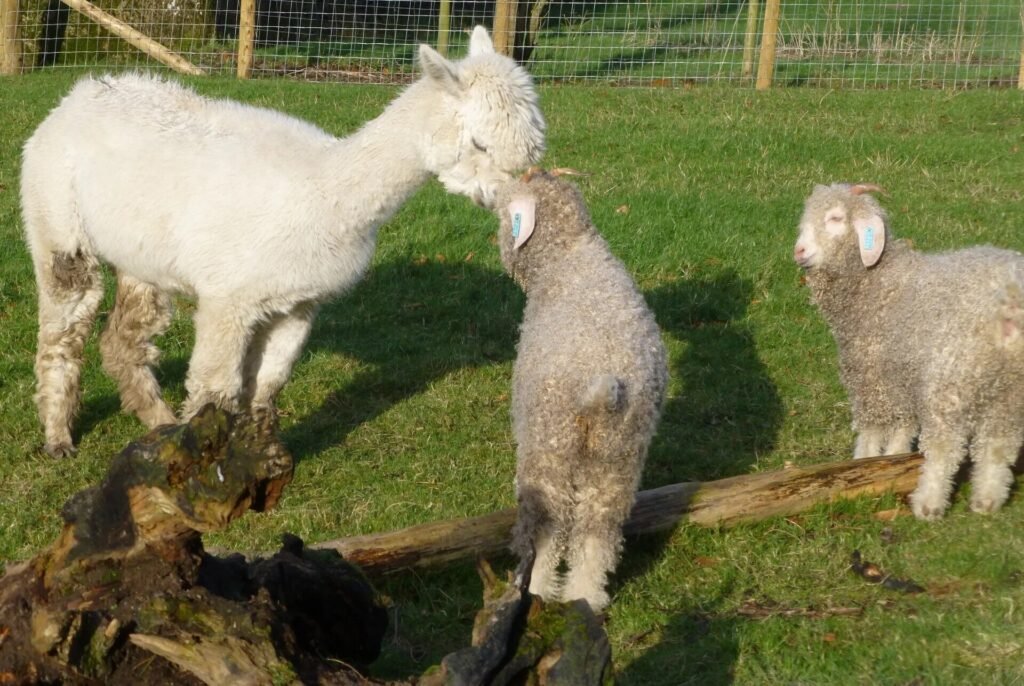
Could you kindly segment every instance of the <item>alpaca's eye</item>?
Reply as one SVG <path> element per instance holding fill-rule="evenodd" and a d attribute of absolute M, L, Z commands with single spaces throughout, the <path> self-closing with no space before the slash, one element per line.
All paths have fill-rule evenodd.
<path fill-rule="evenodd" d="M 474 147 L 481 152 L 486 153 L 487 151 L 487 147 L 478 142 L 474 137 L 471 140 Z"/>

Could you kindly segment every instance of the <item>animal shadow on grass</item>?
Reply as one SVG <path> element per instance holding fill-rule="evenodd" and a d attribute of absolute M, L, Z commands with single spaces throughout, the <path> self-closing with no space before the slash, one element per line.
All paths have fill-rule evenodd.
<path fill-rule="evenodd" d="M 683 481 L 705 481 L 747 473 L 759 454 L 772 450 L 783 419 L 783 406 L 775 386 L 758 356 L 753 335 L 744 319 L 752 294 L 751 284 L 729 269 L 705 279 L 675 281 L 645 294 L 662 330 L 684 346 L 683 351 L 670 353 L 671 376 L 680 386 L 678 394 L 666 403 L 657 434 L 652 443 L 644 475 L 645 488 Z"/>
<path fill-rule="evenodd" d="M 298 460 L 342 442 L 349 432 L 400 402 L 428 388 L 432 382 L 462 368 L 487 365 L 512 360 L 523 303 L 522 293 L 502 272 L 463 262 L 447 263 L 398 261 L 377 265 L 353 292 L 325 306 L 317 317 L 307 350 L 324 349 L 351 356 L 369 367 L 329 395 L 319 408 L 284 432 L 284 440 Z"/>
<path fill-rule="evenodd" d="M 706 481 L 749 472 L 759 453 L 772 450 L 783 418 L 783 406 L 775 386 L 758 357 L 753 336 L 744 319 L 752 294 L 751 284 L 728 269 L 705 279 L 679 280 L 644 294 L 664 332 L 682 344 L 682 350 L 673 344 L 670 354 L 671 377 L 679 386 L 679 392 L 666 403 L 659 429 L 650 449 L 643 479 L 645 489 L 683 481 Z M 716 603 L 703 603 L 701 608 L 685 609 L 662 628 L 660 642 L 650 648 L 621 675 L 623 684 L 692 684 L 710 685 L 730 683 L 737 650 L 735 634 L 736 619 L 717 617 L 713 611 Z M 629 578 L 643 576 L 659 560 L 671 535 L 665 532 L 634 539 L 613 581 L 613 588 Z"/>
<path fill-rule="evenodd" d="M 737 632 L 738 616 L 721 611 L 723 601 L 734 592 L 733 584 L 727 581 L 724 585 L 712 591 L 695 607 L 686 607 L 672 617 L 662 626 L 652 625 L 634 635 L 623 637 L 623 651 L 641 650 L 641 654 L 616 675 L 619 686 L 723 686 L 733 683 L 735 666 L 739 651 Z M 631 553 L 620 566 L 620 574 L 631 575 L 656 563 L 670 534 L 660 534 L 637 540 L 632 547 Z M 659 640 L 647 646 L 652 634 L 660 634 Z"/>

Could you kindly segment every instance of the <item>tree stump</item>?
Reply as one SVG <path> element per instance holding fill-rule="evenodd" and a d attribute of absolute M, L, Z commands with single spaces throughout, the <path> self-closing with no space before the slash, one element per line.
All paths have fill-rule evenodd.
<path fill-rule="evenodd" d="M 250 509 L 260 511 L 273 507 L 292 475 L 293 459 L 278 440 L 272 416 L 235 418 L 209 405 L 187 424 L 157 428 L 116 456 L 103 482 L 72 497 L 63 508 L 64 528 L 52 547 L 0 578 L 0 683 L 211 684 L 273 684 L 302 680 L 362 684 L 360 675 L 337 664 L 365 665 L 377 657 L 387 615 L 361 574 L 334 552 L 304 550 L 301 540 L 287 536 L 281 553 L 249 564 L 240 554 L 221 559 L 205 554 L 200 533 L 220 529 Z"/>

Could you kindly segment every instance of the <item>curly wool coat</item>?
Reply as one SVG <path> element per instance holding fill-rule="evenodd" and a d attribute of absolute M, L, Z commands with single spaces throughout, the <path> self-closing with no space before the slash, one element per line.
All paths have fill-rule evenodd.
<path fill-rule="evenodd" d="M 909 452 L 916 436 L 926 461 L 911 502 L 914 513 L 922 519 L 940 518 L 948 506 L 955 474 L 969 449 L 973 463 L 971 508 L 984 513 L 998 510 L 1008 497 L 1013 466 L 1024 437 L 1024 254 L 983 245 L 939 254 L 925 254 L 894 238 L 885 212 L 864 187 L 837 184 L 817 187 L 806 202 L 794 257 L 804 268 L 813 300 L 832 329 L 838 348 L 841 379 L 848 392 L 857 440 L 854 458 Z M 856 227 L 871 224 L 881 231 L 881 254 L 870 268 L 862 256 Z"/>
<path fill-rule="evenodd" d="M 573 185 L 543 172 L 505 186 L 498 194 L 499 242 L 503 265 L 527 296 L 513 376 L 512 420 L 518 460 L 516 482 L 519 510 L 512 547 L 522 558 L 535 554 L 530 591 L 549 599 L 585 599 L 598 611 L 607 605 L 606 579 L 619 560 L 623 523 L 631 510 L 645 458 L 659 419 L 668 377 L 666 354 L 655 319 L 622 262 L 614 256 L 593 225 L 580 191 Z M 532 235 L 517 249 L 509 206 L 516 197 L 535 204 L 536 219 Z M 564 579 L 557 572 L 562 561 L 569 567 Z"/>

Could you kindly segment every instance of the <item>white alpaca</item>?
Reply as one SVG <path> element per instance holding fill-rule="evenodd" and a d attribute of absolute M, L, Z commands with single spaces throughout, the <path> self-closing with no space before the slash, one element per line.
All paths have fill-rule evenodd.
<path fill-rule="evenodd" d="M 376 119 L 348 138 L 338 139 L 308 123 L 275 112 L 229 101 L 207 99 L 175 83 L 142 74 L 81 80 L 25 144 L 21 190 L 25 228 L 36 272 L 40 303 L 36 399 L 49 455 L 65 456 L 73 452 L 71 428 L 78 406 L 82 349 L 102 296 L 101 261 L 118 270 L 116 303 L 100 342 L 105 369 L 117 380 L 124 408 L 151 426 L 175 421 L 151 369 L 159 353 L 150 341 L 170 324 L 170 292 L 194 294 L 196 339 L 186 381 L 188 398 L 180 414 L 186 419 L 209 401 L 230 410 L 271 408 L 305 342 L 319 303 L 353 286 L 365 272 L 374 251 L 378 227 L 433 174 L 450 190 L 489 207 L 498 186 L 541 156 L 544 146 L 544 123 L 530 76 L 510 59 L 496 53 L 484 28 L 474 29 L 468 58 L 453 64 L 425 45 L 419 49 L 423 77 L 410 86 Z"/>

